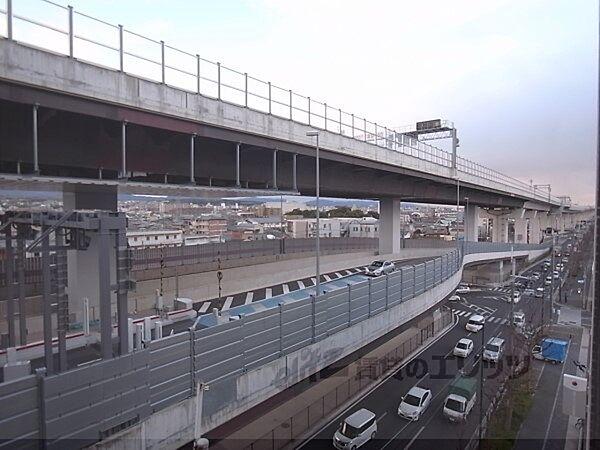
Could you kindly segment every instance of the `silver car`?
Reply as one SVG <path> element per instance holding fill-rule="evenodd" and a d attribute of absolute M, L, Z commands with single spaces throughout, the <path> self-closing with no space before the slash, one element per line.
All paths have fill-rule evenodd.
<path fill-rule="evenodd" d="M 395 270 L 395 266 L 393 262 L 384 260 L 376 260 L 371 263 L 366 269 L 365 274 L 369 276 L 379 276 L 391 273 Z"/>

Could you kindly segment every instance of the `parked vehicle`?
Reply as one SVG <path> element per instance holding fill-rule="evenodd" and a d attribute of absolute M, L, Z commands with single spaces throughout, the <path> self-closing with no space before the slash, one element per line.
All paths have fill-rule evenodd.
<path fill-rule="evenodd" d="M 536 281 L 538 281 L 540 279 L 541 275 L 539 272 L 533 272 L 531 276 L 532 279 Z"/>
<path fill-rule="evenodd" d="M 457 295 L 453 295 L 448 298 L 448 301 L 452 302 L 456 302 L 461 301 L 461 297 Z"/>
<path fill-rule="evenodd" d="M 393 272 L 395 269 L 395 265 L 392 261 L 376 260 L 371 263 L 367 268 L 365 274 L 369 276 L 379 276 Z"/>
<path fill-rule="evenodd" d="M 543 298 L 544 294 L 544 288 L 542 287 L 538 287 L 535 292 L 535 297 L 538 298 Z"/>
<path fill-rule="evenodd" d="M 547 276 L 545 280 L 545 285 L 548 285 L 552 284 L 552 276 Z"/>
<path fill-rule="evenodd" d="M 528 288 L 524 290 L 523 295 L 530 296 L 530 297 L 535 296 L 535 290 L 530 288 Z"/>
<path fill-rule="evenodd" d="M 485 323 L 485 319 L 483 316 L 479 315 L 474 315 L 469 318 L 469 319 L 465 327 L 468 331 L 475 332 L 476 332 L 480 331 L 483 327 Z"/>
<path fill-rule="evenodd" d="M 457 343 L 453 351 L 453 355 L 465 358 L 469 356 L 472 351 L 474 346 L 473 341 L 467 338 L 461 338 Z"/>
<path fill-rule="evenodd" d="M 431 401 L 432 395 L 431 390 L 415 386 L 414 385 L 409 391 L 401 400 L 398 409 L 398 414 L 399 416 L 409 420 L 418 421 L 429 405 Z"/>
<path fill-rule="evenodd" d="M 470 292 L 470 288 L 468 285 L 464 284 L 459 284 L 459 285 L 455 291 L 458 294 L 464 294 Z"/>
<path fill-rule="evenodd" d="M 497 363 L 501 357 L 504 351 L 504 347 L 505 343 L 504 339 L 494 337 L 490 338 L 484 349 L 483 355 L 483 359 L 490 362 Z"/>
<path fill-rule="evenodd" d="M 343 450 L 349 450 L 356 449 L 360 447 L 370 440 L 374 439 L 377 431 L 377 426 L 376 417 L 374 413 L 364 408 L 362 408 L 349 416 L 340 423 L 340 426 L 333 436 L 333 445 L 336 449 Z"/>
<path fill-rule="evenodd" d="M 472 377 L 460 376 L 460 375 L 452 381 L 449 387 L 448 394 L 444 402 L 443 413 L 445 417 L 454 422 L 462 421 L 466 421 L 469 414 L 472 410 L 476 402 L 477 380 Z"/>
<path fill-rule="evenodd" d="M 555 363 L 562 363 L 565 361 L 568 350 L 569 341 L 551 338 L 543 338 L 539 344 L 534 346 L 532 350 L 532 354 L 534 358 L 541 360 L 549 361 Z"/>

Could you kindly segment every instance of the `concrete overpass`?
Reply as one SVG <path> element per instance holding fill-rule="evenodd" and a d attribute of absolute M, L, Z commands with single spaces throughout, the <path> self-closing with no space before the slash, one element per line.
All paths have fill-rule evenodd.
<path fill-rule="evenodd" d="M 510 218 L 516 220 L 522 242 L 540 242 L 540 232 L 550 220 L 558 230 L 565 227 L 563 215 L 575 214 L 574 222 L 582 218 L 567 197 L 558 197 L 529 184 L 415 139 L 416 132 L 399 132 L 300 95 L 181 51 L 182 56 L 193 57 L 195 71 L 189 72 L 188 61 L 174 56 L 176 50 L 157 40 L 160 58 L 154 59 L 136 53 L 136 47 L 128 48 L 122 39 L 132 32 L 115 25 L 113 37 L 120 36 L 119 47 L 113 47 L 76 25 L 79 12 L 67 9 L 73 20 L 50 25 L 64 32 L 64 54 L 48 51 L 34 33 L 18 35 L 19 26 L 33 24 L 44 29 L 37 17 L 8 13 L 7 39 L 0 40 L 0 134 L 5 145 L 0 159 L 0 182 L 7 187 L 64 190 L 66 202 L 74 208 L 116 209 L 116 191 L 214 196 L 294 193 L 315 195 L 315 143 L 305 132 L 319 128 L 321 151 L 321 195 L 336 197 L 372 198 L 381 200 L 381 253 L 395 253 L 399 247 L 399 203 L 403 200 L 431 203 L 470 205 L 469 217 L 473 226 L 482 207 L 494 223 L 494 242 L 508 242 L 507 225 Z M 151 61 L 161 69 L 157 81 L 141 77 L 136 62 Z M 107 62 L 88 47 L 110 49 L 119 63 L 113 68 L 105 66 Z M 181 80 L 184 75 L 195 83 L 190 84 Z M 469 232 L 467 238 L 474 241 L 477 235 Z"/>

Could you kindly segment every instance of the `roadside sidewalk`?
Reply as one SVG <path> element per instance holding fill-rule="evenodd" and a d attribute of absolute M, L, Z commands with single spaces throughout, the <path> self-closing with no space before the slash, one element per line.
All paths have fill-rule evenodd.
<path fill-rule="evenodd" d="M 241 428 L 232 432 L 211 447 L 220 450 L 230 450 L 248 448 L 252 444 L 254 448 L 283 448 L 318 427 L 321 422 L 343 408 L 351 401 L 358 397 L 363 391 L 372 387 L 385 371 L 408 361 L 430 344 L 436 341 L 455 325 L 454 318 L 447 312 L 443 312 L 447 325 L 443 327 L 434 325 L 433 315 L 422 319 L 419 324 L 406 330 L 364 355 L 360 359 L 327 378 L 321 380 L 300 394 L 289 399 L 258 417 Z"/>

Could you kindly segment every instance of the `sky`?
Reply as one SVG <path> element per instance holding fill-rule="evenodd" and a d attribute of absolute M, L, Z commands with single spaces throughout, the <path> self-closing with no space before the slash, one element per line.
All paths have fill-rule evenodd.
<path fill-rule="evenodd" d="M 288 89 L 390 128 L 412 124 L 420 120 L 440 118 L 454 121 L 460 141 L 459 155 L 529 182 L 552 185 L 552 195 L 568 195 L 581 205 L 594 202 L 597 107 L 598 3 L 594 0 L 444 0 L 414 1 L 304 0 L 300 1 L 254 0 L 187 1 L 181 0 L 68 0 L 76 10 L 164 43 L 264 81 L 270 81 L 286 91 L 274 89 L 274 95 L 287 96 Z M 75 14 L 75 33 L 116 47 L 119 39 L 116 30 Z M 40 20 L 66 22 L 66 12 L 37 0 L 16 0 L 15 13 L 35 13 Z M 159 45 L 125 33 L 125 45 L 152 60 L 160 57 Z M 76 40 L 76 56 L 105 57 L 109 66 L 117 63 L 115 52 Z M 195 73 L 195 58 L 167 49 L 166 63 Z M 160 76 L 156 65 L 127 57 L 126 70 L 156 78 Z M 17 39 L 35 35 L 64 49 L 64 38 L 58 34 L 46 35 L 17 23 Z M 195 88 L 192 77 L 168 70 L 167 77 Z M 224 82 L 241 87 L 242 75 L 224 70 Z M 202 73 L 209 79 L 216 73 L 216 66 L 202 61 Z M 266 92 L 266 85 L 250 79 L 255 92 Z M 203 89 L 211 90 L 215 86 L 204 80 Z M 239 93 L 232 90 L 227 94 L 239 99 Z M 447 149 L 447 143 L 434 144 Z"/>

